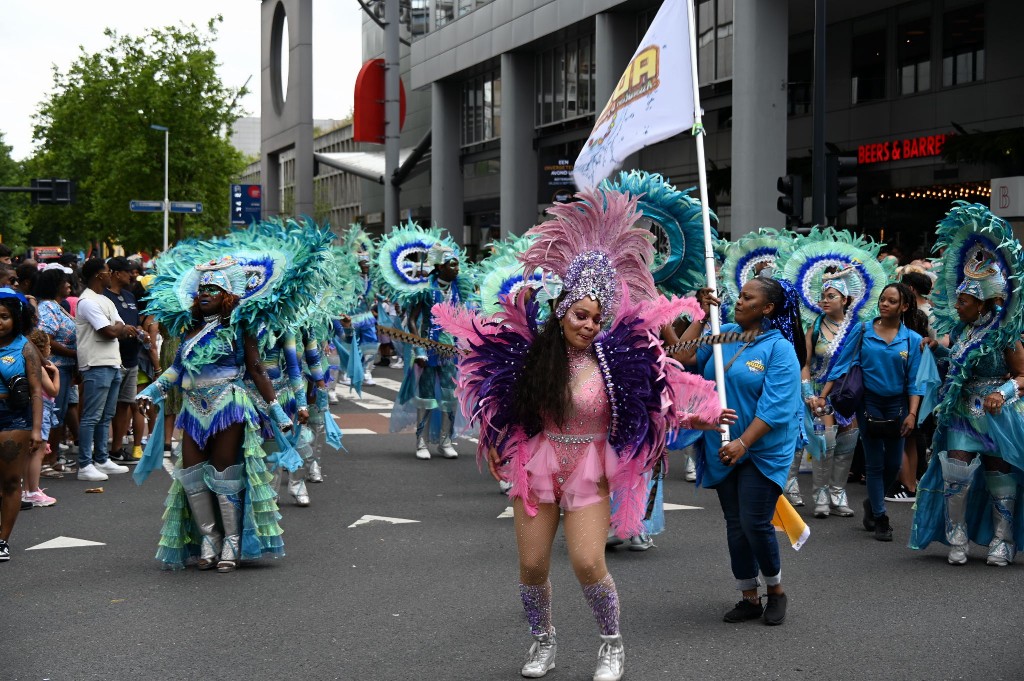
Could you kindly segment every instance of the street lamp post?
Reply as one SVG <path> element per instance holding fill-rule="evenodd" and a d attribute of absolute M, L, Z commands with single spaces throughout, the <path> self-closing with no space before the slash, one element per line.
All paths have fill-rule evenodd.
<path fill-rule="evenodd" d="M 165 156 L 164 189 L 164 203 L 163 242 L 163 252 L 167 252 L 169 245 L 169 127 L 154 124 L 150 124 L 150 128 L 165 132 Z"/>

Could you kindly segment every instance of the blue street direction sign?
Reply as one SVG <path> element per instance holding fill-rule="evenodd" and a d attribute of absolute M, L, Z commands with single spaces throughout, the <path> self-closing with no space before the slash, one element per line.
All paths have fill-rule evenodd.
<path fill-rule="evenodd" d="M 170 212 L 176 213 L 199 214 L 203 212 L 203 206 L 201 202 L 172 202 L 170 204 Z"/>
<path fill-rule="evenodd" d="M 164 208 L 164 201 L 132 200 L 130 202 L 130 211 L 135 212 L 161 212 Z"/>

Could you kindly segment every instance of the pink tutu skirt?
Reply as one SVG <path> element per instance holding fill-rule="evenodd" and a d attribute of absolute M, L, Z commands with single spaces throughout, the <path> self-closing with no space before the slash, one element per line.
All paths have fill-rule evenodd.
<path fill-rule="evenodd" d="M 566 511 L 573 511 L 599 502 L 608 497 L 607 486 L 603 492 L 599 484 L 603 479 L 609 482 L 618 469 L 618 457 L 613 447 L 609 445 L 606 434 L 591 436 L 552 434 L 541 432 L 522 445 L 530 453 L 526 468 L 530 503 L 555 503 Z"/>

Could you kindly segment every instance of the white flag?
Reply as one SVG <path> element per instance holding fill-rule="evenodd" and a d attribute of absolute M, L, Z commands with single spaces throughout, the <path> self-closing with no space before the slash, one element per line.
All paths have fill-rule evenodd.
<path fill-rule="evenodd" d="M 596 122 L 593 130 L 575 164 L 573 174 L 577 189 L 591 189 L 615 171 L 628 155 L 691 128 L 695 122 L 687 0 L 665 0 Z"/>

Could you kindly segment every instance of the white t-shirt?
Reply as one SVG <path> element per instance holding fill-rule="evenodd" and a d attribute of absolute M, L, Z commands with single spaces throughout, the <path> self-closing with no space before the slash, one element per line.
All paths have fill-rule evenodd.
<path fill-rule="evenodd" d="M 80 296 L 76 311 L 77 354 L 79 370 L 85 370 L 91 367 L 100 367 L 104 366 L 121 367 L 121 360 L 118 340 L 108 338 L 99 333 L 100 329 L 123 321 L 113 303 L 103 295 L 96 293 L 87 288 Z"/>

